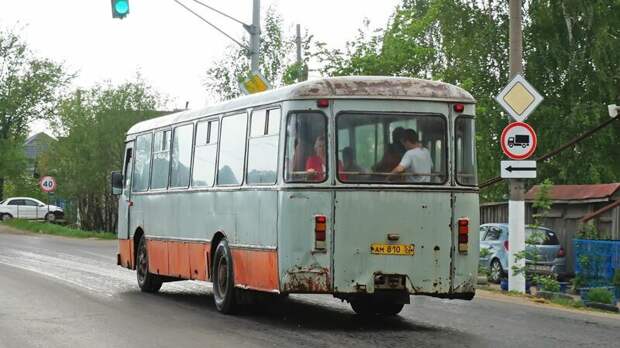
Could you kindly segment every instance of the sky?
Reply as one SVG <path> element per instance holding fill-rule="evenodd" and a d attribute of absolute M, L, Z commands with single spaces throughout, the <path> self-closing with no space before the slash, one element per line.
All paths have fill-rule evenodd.
<path fill-rule="evenodd" d="M 169 108 L 184 108 L 187 100 L 190 108 L 204 107 L 211 99 L 203 86 L 206 71 L 212 62 L 221 57 L 226 47 L 234 43 L 171 0 L 129 0 L 130 14 L 124 19 L 112 19 L 110 0 L 24 0 L 14 1 L 0 0 L 0 29 L 17 30 L 37 56 L 50 58 L 64 65 L 68 71 L 78 74 L 73 87 L 87 88 L 99 82 L 107 81 L 118 84 L 135 79 L 138 72 L 146 82 L 171 100 Z M 261 0 L 262 18 L 270 5 L 283 15 L 286 27 L 292 34 L 297 23 L 319 40 L 327 43 L 330 48 L 343 48 L 347 41 L 353 40 L 364 19 L 369 18 L 372 28 L 384 28 L 400 0 Z M 252 0 L 201 0 L 205 3 L 246 23 L 251 23 Z M 180 0 L 239 41 L 246 33 L 240 24 L 229 20 L 197 4 L 192 0 Z M 46 130 L 46 123 L 31 124 L 31 133 Z"/>

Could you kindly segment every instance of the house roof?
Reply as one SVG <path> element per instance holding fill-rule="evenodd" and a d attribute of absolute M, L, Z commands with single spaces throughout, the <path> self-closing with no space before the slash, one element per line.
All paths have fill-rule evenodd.
<path fill-rule="evenodd" d="M 611 183 L 607 184 L 570 185 L 553 185 L 549 193 L 549 198 L 553 201 L 590 201 L 594 200 L 603 201 L 609 200 L 620 188 L 620 183 Z M 525 198 L 526 201 L 531 201 L 535 200 L 537 194 L 540 190 L 540 186 L 536 185 L 527 192 Z"/>

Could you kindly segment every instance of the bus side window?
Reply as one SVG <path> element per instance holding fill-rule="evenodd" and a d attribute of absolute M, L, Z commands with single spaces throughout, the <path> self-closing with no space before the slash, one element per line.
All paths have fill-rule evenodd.
<path fill-rule="evenodd" d="M 219 165 L 217 177 L 217 185 L 240 185 L 242 181 L 245 153 L 245 142 L 247 130 L 247 113 L 223 117 L 222 122 L 219 155 Z"/>
<path fill-rule="evenodd" d="M 136 153 L 135 162 L 133 170 L 133 175 L 132 192 L 143 192 L 147 190 L 149 181 L 151 165 L 151 150 L 152 134 L 139 135 L 136 140 Z"/>
<path fill-rule="evenodd" d="M 218 130 L 219 121 L 217 120 L 198 122 L 196 133 L 196 138 L 194 150 L 194 159 L 192 175 L 192 187 L 210 187 L 214 185 L 216 157 L 217 156 Z"/>
<path fill-rule="evenodd" d="M 192 144 L 193 138 L 193 124 L 189 124 L 175 128 L 172 146 L 171 172 L 170 175 L 170 187 L 185 188 L 189 186 Z"/>
<path fill-rule="evenodd" d="M 150 189 L 164 189 L 167 187 L 169 172 L 170 148 L 170 130 L 155 132 L 153 148 L 153 165 Z"/>
<path fill-rule="evenodd" d="M 316 112 L 302 112 L 290 114 L 287 121 L 286 131 L 285 178 L 286 182 L 322 182 L 326 180 L 327 176 L 327 163 L 326 118 L 322 113 Z"/>
<path fill-rule="evenodd" d="M 248 159 L 247 180 L 248 184 L 272 184 L 276 183 L 277 173 L 278 141 L 279 137 L 280 109 L 272 109 L 270 110 L 257 110 L 252 112 L 251 123 L 251 130 L 248 149 Z"/>

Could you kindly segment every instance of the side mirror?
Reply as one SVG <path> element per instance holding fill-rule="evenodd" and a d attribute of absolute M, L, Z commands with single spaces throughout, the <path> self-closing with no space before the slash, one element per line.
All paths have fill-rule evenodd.
<path fill-rule="evenodd" d="M 44 204 L 39 204 L 39 207 L 43 207 L 46 205 Z"/>
<path fill-rule="evenodd" d="M 119 195 L 122 193 L 123 187 L 123 176 L 120 171 L 116 171 L 111 173 L 111 190 L 113 195 Z"/>

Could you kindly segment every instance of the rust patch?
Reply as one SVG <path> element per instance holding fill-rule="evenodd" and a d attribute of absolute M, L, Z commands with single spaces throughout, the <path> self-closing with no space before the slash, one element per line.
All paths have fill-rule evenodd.
<path fill-rule="evenodd" d="M 283 287 L 283 292 L 316 293 L 326 293 L 331 292 L 331 284 L 329 270 L 324 267 L 295 267 L 286 271 Z"/>

